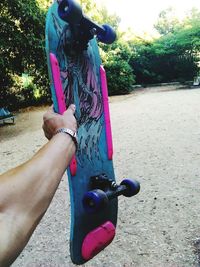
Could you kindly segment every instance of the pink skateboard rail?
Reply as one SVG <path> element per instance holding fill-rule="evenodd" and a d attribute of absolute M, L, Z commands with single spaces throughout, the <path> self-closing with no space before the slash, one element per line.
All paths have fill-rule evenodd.
<path fill-rule="evenodd" d="M 100 73 L 101 83 L 103 102 L 104 109 L 105 123 L 106 135 L 107 145 L 107 149 L 108 159 L 111 160 L 112 160 L 113 154 L 113 148 L 112 135 L 110 117 L 109 105 L 108 94 L 107 83 L 106 74 L 105 70 L 101 64 L 100 69 Z"/>
<path fill-rule="evenodd" d="M 60 77 L 60 71 L 58 63 L 56 56 L 52 53 L 50 53 L 50 61 L 52 73 L 53 80 L 55 91 L 58 107 L 58 111 L 61 115 L 62 114 L 66 111 L 65 97 L 63 93 L 62 85 Z M 76 158 L 74 155 L 70 163 L 70 167 L 69 165 L 71 175 L 74 176 L 76 175 L 77 165 Z"/>

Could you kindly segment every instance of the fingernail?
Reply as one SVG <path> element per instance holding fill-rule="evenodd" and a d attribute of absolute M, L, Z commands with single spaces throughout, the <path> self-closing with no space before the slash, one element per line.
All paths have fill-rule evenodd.
<path fill-rule="evenodd" d="M 71 104 L 71 106 L 74 110 L 75 112 L 76 108 L 75 104 Z"/>

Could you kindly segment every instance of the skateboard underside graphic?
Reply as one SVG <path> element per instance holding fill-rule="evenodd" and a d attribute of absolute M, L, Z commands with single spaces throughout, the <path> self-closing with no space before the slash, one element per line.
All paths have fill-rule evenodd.
<path fill-rule="evenodd" d="M 113 31 L 107 26 L 102 30 L 101 26 L 91 33 L 91 29 L 95 24 L 83 16 L 80 6 L 71 0 L 64 0 L 53 3 L 48 12 L 46 22 L 46 51 L 52 98 L 54 105 L 55 111 L 62 114 L 70 104 L 74 103 L 76 107 L 75 115 L 78 123 L 78 149 L 67 170 L 70 193 L 71 213 L 70 252 L 72 261 L 76 264 L 81 264 L 89 260 L 108 245 L 114 239 L 117 220 L 118 201 L 117 198 L 119 195 L 132 196 L 139 192 L 139 184 L 135 181 L 125 180 L 119 185 L 116 184 L 112 160 L 113 151 L 111 125 L 110 121 L 106 75 L 100 57 L 97 42 L 95 36 L 99 32 L 99 40 L 109 43 L 115 39 Z M 102 32 L 107 30 L 107 36 L 103 37 Z"/>

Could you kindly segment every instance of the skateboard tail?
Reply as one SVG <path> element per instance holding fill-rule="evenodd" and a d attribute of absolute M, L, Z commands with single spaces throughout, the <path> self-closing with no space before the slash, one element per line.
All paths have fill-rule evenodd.
<path fill-rule="evenodd" d="M 100 69 L 100 74 L 102 93 L 104 110 L 105 122 L 106 137 L 107 145 L 108 160 L 112 160 L 113 154 L 113 148 L 112 135 L 110 118 L 109 103 L 108 98 L 108 94 L 107 83 L 106 74 L 105 70 L 101 64 Z"/>
<path fill-rule="evenodd" d="M 52 73 L 53 81 L 52 81 L 54 85 L 56 97 L 58 108 L 58 110 L 55 110 L 59 113 L 62 114 L 66 111 L 65 98 L 64 93 L 63 95 L 62 85 L 60 77 L 60 71 L 58 62 L 56 56 L 52 53 L 49 54 L 50 60 L 51 69 Z M 74 155 L 70 163 L 70 171 L 72 176 L 75 176 L 76 174 L 77 168 L 77 164 L 75 156 Z"/>
<path fill-rule="evenodd" d="M 109 221 L 106 222 L 89 233 L 85 238 L 82 245 L 82 255 L 83 259 L 87 261 L 91 259 L 101 251 L 107 246 L 111 243 L 115 235 L 115 226 Z"/>

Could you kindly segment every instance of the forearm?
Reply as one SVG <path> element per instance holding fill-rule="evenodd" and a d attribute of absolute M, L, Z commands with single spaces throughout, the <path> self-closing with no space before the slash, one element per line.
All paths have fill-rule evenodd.
<path fill-rule="evenodd" d="M 30 160 L 24 164 L 4 174 L 0 178 L 0 219 L 1 237 L 4 236 L 0 241 L 0 266 L 6 266 L 6 262 L 1 261 L 6 258 L 8 260 L 16 257 L 15 253 L 19 254 L 26 244 L 35 228 L 48 207 L 57 188 L 65 170 L 68 165 L 75 150 L 75 146 L 70 136 L 61 133 L 56 135 Z M 1 231 L 3 227 L 4 232 Z M 17 250 L 16 247 L 16 241 L 17 243 Z"/>

